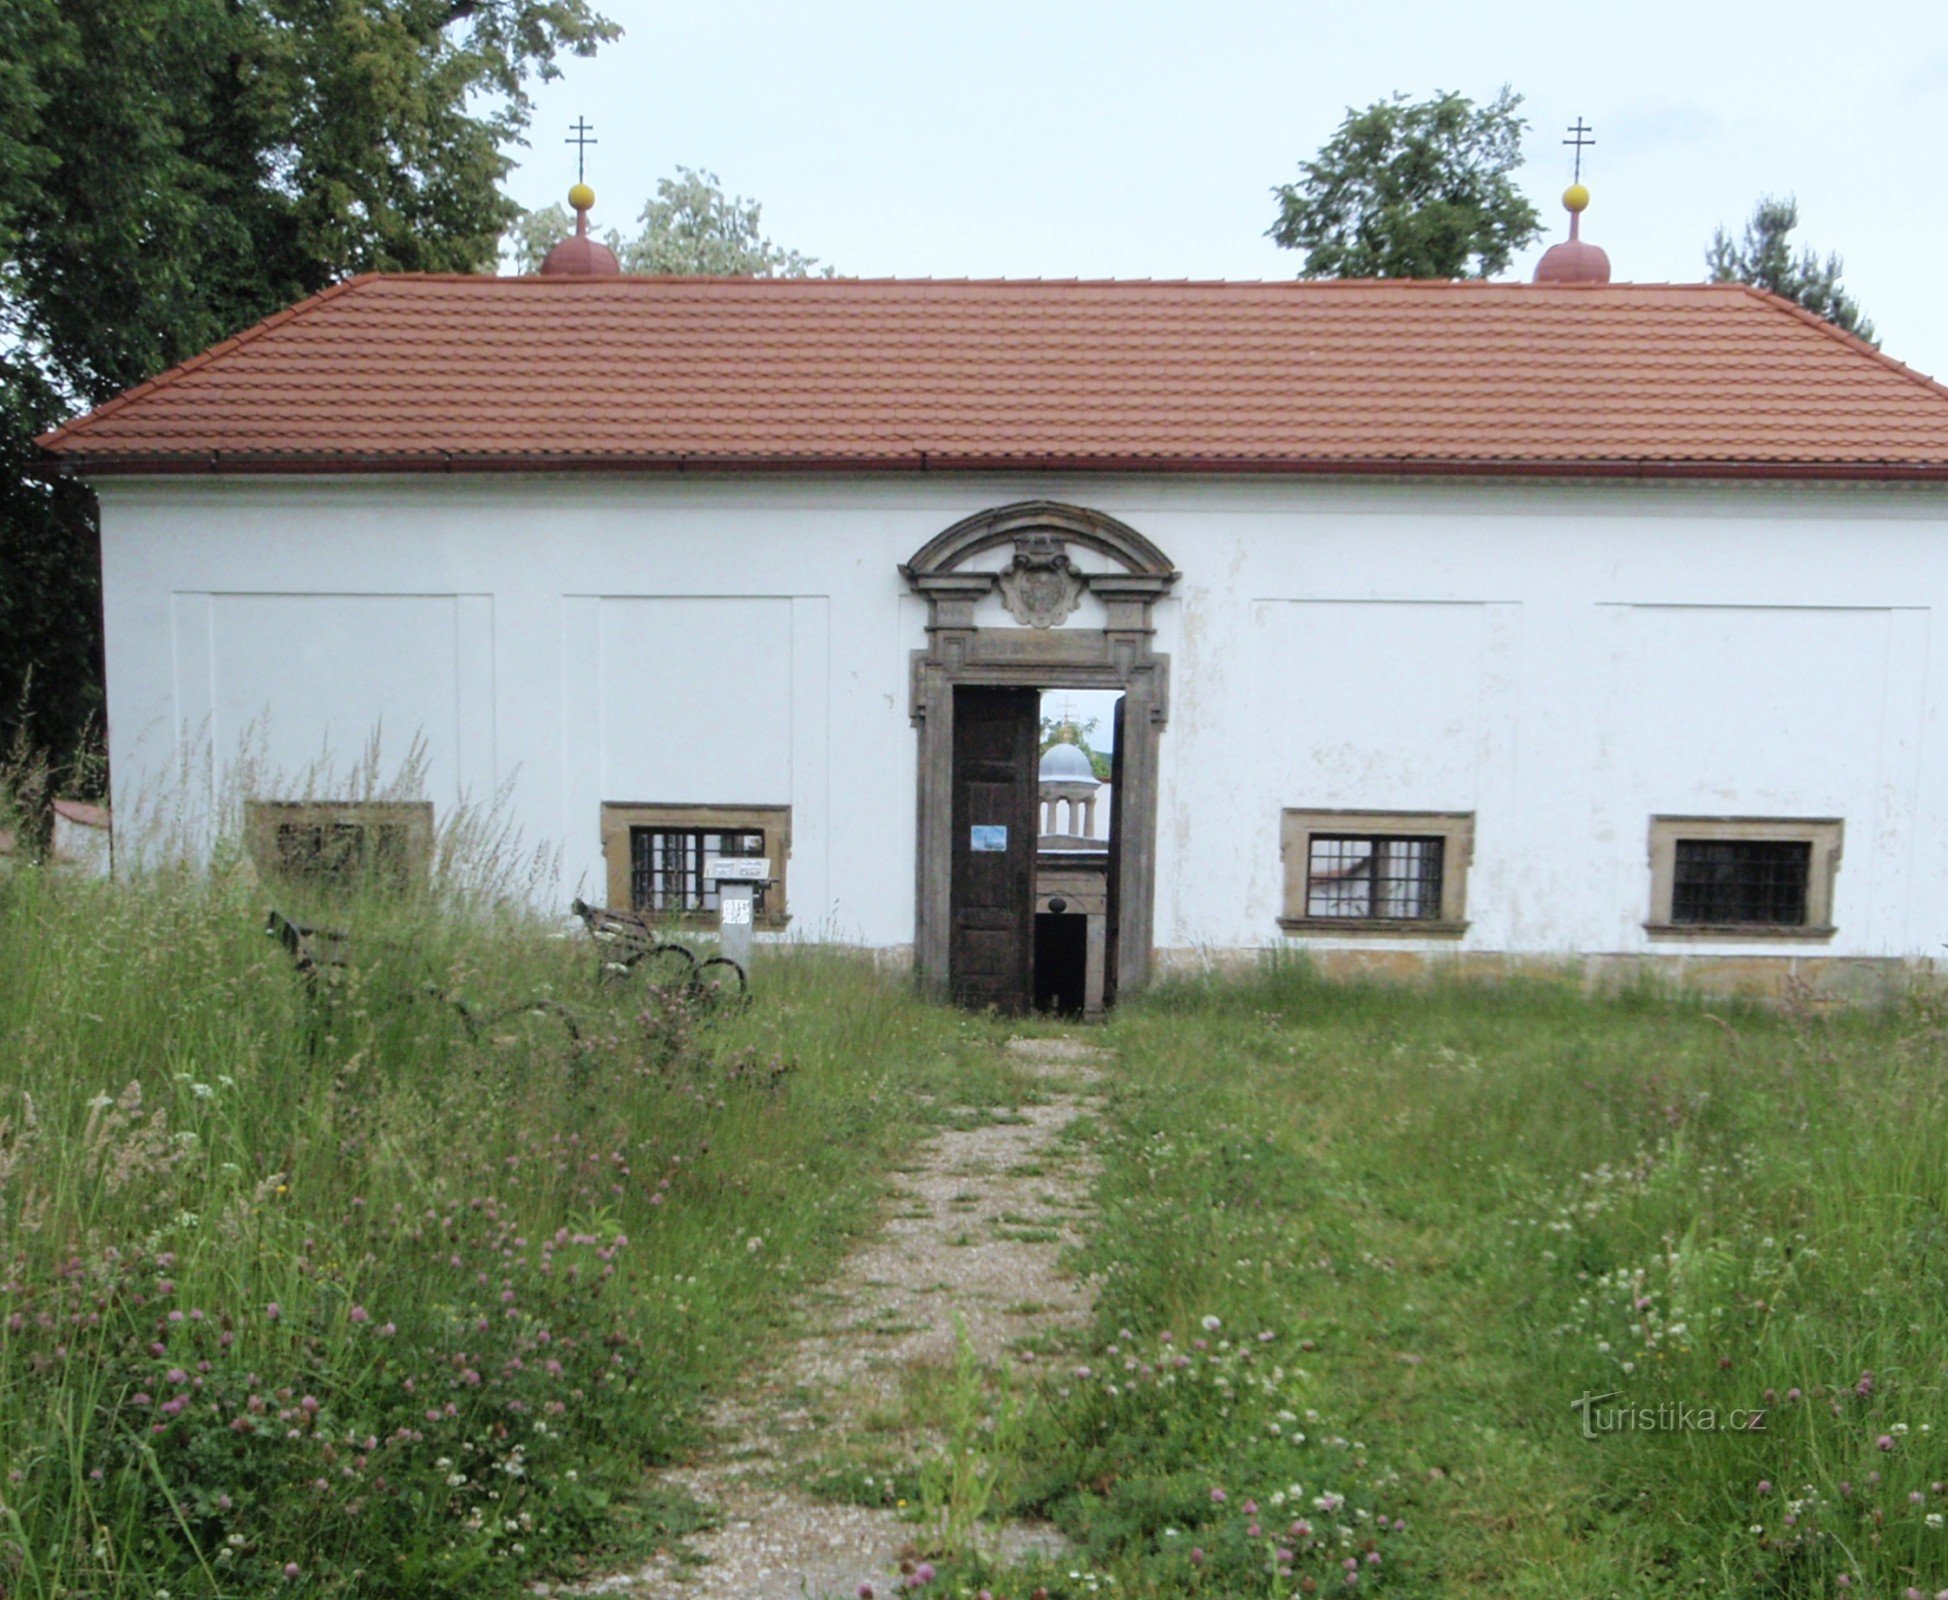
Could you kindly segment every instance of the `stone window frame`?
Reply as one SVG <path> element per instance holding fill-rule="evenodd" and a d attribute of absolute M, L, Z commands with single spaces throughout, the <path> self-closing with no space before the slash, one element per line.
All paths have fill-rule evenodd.
<path fill-rule="evenodd" d="M 601 803 L 600 838 L 605 868 L 608 906 L 632 910 L 630 837 L 632 829 L 699 829 L 715 832 L 762 832 L 772 877 L 765 890 L 765 911 L 753 920 L 757 930 L 782 931 L 790 922 L 787 880 L 791 840 L 791 807 L 787 805 L 712 805 L 618 802 Z M 712 928 L 719 926 L 719 914 L 712 910 L 660 914 L 659 918 L 673 925 Z"/>
<path fill-rule="evenodd" d="M 1820 942 L 1830 940 L 1838 930 L 1833 921 L 1836 879 L 1843 852 L 1844 819 L 1656 814 L 1649 819 L 1648 851 L 1651 880 L 1650 913 L 1643 926 L 1651 938 L 1693 941 L 1798 940 Z M 1811 846 L 1806 893 L 1806 921 L 1802 924 L 1723 924 L 1677 923 L 1672 920 L 1676 848 L 1677 840 L 1805 842 Z"/>
<path fill-rule="evenodd" d="M 1281 851 L 1284 885 L 1279 927 L 1285 932 L 1356 938 L 1460 938 L 1470 926 L 1466 913 L 1467 880 L 1473 857 L 1475 813 L 1471 811 L 1381 811 L 1361 809 L 1285 808 L 1281 815 Z M 1371 918 L 1307 916 L 1311 839 L 1314 834 L 1385 835 L 1442 839 L 1441 915 L 1437 918 Z"/>
<path fill-rule="evenodd" d="M 267 880 L 287 880 L 278 845 L 278 830 L 289 825 L 332 825 L 354 820 L 364 827 L 393 826 L 404 829 L 406 840 L 406 885 L 424 884 L 430 872 L 435 843 L 434 808 L 431 801 L 363 800 L 290 800 L 252 799 L 245 802 L 245 845 L 250 858 L 260 877 Z"/>

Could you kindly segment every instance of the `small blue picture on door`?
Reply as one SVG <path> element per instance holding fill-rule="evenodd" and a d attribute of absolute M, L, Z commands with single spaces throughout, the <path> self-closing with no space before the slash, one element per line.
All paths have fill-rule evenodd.
<path fill-rule="evenodd" d="M 971 825 L 971 850 L 976 853 L 1005 853 L 1008 847 L 1008 827 L 1004 825 Z"/>

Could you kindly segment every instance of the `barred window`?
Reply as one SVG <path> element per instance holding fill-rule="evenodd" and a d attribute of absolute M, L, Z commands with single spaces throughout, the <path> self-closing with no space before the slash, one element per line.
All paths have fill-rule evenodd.
<path fill-rule="evenodd" d="M 1804 926 L 1813 847 L 1809 841 L 1682 839 L 1676 840 L 1671 921 L 1680 924 Z"/>
<path fill-rule="evenodd" d="M 1310 839 L 1306 900 L 1306 916 L 1324 918 L 1439 920 L 1441 912 L 1444 841 L 1440 836 L 1314 835 Z"/>
<path fill-rule="evenodd" d="M 632 827 L 629 832 L 631 909 L 666 914 L 719 911 L 720 905 L 716 884 L 705 875 L 705 864 L 713 857 L 766 857 L 765 836 L 761 831 L 720 831 L 701 828 Z M 754 913 L 764 915 L 766 885 L 757 885 Z"/>
<path fill-rule="evenodd" d="M 1473 849 L 1474 815 L 1468 812 L 1385 812 L 1362 810 L 1306 810 L 1285 809 L 1280 822 L 1285 894 L 1278 924 L 1288 932 L 1336 936 L 1456 938 L 1466 933 L 1466 884 Z"/>
<path fill-rule="evenodd" d="M 280 875 L 300 879 L 364 879 L 369 876 L 402 885 L 409 875 L 410 853 L 406 828 L 397 824 L 338 820 L 279 823 L 275 831 L 276 870 Z"/>
<path fill-rule="evenodd" d="M 762 928 L 777 932 L 787 927 L 791 916 L 787 881 L 792 843 L 791 812 L 789 806 L 757 804 L 696 805 L 653 802 L 603 802 L 600 813 L 607 905 L 650 914 L 716 920 L 721 909 L 716 884 L 705 877 L 705 866 L 712 857 L 765 859 L 770 882 L 755 886 L 754 917 Z"/>
<path fill-rule="evenodd" d="M 1650 828 L 1651 906 L 1646 928 L 1654 937 L 1702 939 L 1788 938 L 1823 939 L 1832 937 L 1835 888 L 1843 838 L 1843 819 L 1654 816 Z"/>
<path fill-rule="evenodd" d="M 402 888 L 426 874 L 433 850 L 433 814 L 430 802 L 356 801 L 250 801 L 246 807 L 246 834 L 249 851 L 260 874 L 289 883 L 332 889 L 363 885 Z"/>

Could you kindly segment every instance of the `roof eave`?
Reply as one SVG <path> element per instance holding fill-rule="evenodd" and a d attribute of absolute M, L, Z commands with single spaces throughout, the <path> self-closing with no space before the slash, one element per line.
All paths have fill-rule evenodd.
<path fill-rule="evenodd" d="M 1742 480 L 1948 483 L 1948 462 L 1457 458 L 1409 457 L 1260 457 L 1049 454 L 1041 456 L 915 451 L 872 455 L 500 454 L 430 452 L 406 455 L 105 452 L 71 452 L 44 448 L 41 466 L 46 473 L 84 478 L 131 477 L 439 476 L 469 474 L 768 475 L 851 473 L 1135 473 L 1319 477 L 1564 478 L 1663 480 Z"/>

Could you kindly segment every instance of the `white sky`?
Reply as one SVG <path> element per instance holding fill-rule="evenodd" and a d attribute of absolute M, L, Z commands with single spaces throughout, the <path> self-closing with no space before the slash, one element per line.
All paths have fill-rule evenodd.
<path fill-rule="evenodd" d="M 1299 261 L 1263 237 L 1276 212 L 1269 191 L 1325 142 L 1346 111 L 1399 89 L 1416 98 L 1448 88 L 1485 100 L 1506 80 L 1524 95 L 1531 124 L 1523 181 L 1557 239 L 1570 155 L 1558 142 L 1578 114 L 1595 127 L 1587 237 L 1607 248 L 1618 280 L 1696 282 L 1715 225 L 1741 226 L 1760 192 L 1795 192 L 1801 204 L 1800 242 L 1844 254 L 1846 277 L 1892 356 L 1948 376 L 1948 323 L 1937 278 L 1948 249 L 1935 155 L 1948 122 L 1948 8 L 1937 3 L 1686 0 L 1574 5 L 1555 0 L 1108 3 L 1104 0 L 994 0 L 933 6 L 909 0 L 740 0 L 740 4 L 606 0 L 626 36 L 537 91 L 532 141 L 510 186 L 530 207 L 560 198 L 574 175 L 566 125 L 584 114 L 601 142 L 589 152 L 597 225 L 627 227 L 658 178 L 679 163 L 716 171 L 729 189 L 763 201 L 766 232 L 853 275 L 1289 278 Z M 1541 245 L 1512 269 L 1526 279 Z"/>

